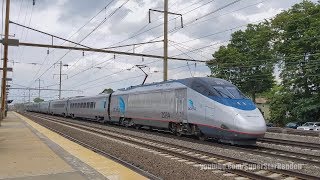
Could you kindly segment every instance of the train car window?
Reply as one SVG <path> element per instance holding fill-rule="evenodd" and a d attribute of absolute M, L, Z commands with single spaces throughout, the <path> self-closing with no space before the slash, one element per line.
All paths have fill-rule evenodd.
<path fill-rule="evenodd" d="M 231 93 L 234 97 L 234 98 L 238 99 L 242 99 L 247 98 L 239 91 L 241 90 L 239 90 L 235 87 L 225 87 L 225 89 Z"/>
<path fill-rule="evenodd" d="M 195 82 L 192 84 L 192 89 L 196 91 L 205 96 L 209 96 L 210 92 L 210 90 L 205 86 L 199 83 Z"/>
<path fill-rule="evenodd" d="M 213 87 L 222 97 L 227 98 L 233 99 L 234 97 L 230 92 L 223 87 L 221 86 L 213 86 Z"/>
<path fill-rule="evenodd" d="M 90 108 L 93 109 L 93 102 L 90 102 Z"/>

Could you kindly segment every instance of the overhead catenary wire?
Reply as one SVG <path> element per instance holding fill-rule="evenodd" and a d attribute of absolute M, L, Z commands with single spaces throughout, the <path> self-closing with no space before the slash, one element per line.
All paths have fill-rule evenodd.
<path fill-rule="evenodd" d="M 91 86 L 87 88 L 83 89 L 80 90 L 85 90 L 83 91 L 90 89 L 98 87 L 107 85 L 108 84 L 112 84 L 116 83 L 130 79 L 139 78 L 137 77 L 142 77 L 145 75 L 140 75 L 136 76 L 128 78 L 123 79 L 110 82 L 104 84 L 94 85 Z M 183 65 L 183 66 L 172 68 L 175 69 L 177 69 L 182 67 L 186 67 L 186 65 Z M 149 73 L 151 74 L 155 73 L 153 72 L 154 73 Z M 172 70 L 172 69 L 168 69 L 171 70 Z"/>
<path fill-rule="evenodd" d="M 234 12 L 248 8 L 263 2 L 265 1 L 260 1 L 260 2 L 252 4 L 249 5 L 241 8 L 234 11 L 229 12 L 219 16 L 213 17 L 215 18 L 227 15 Z M 169 34 L 173 35 L 172 34 L 177 32 L 179 32 L 177 31 L 182 30 L 182 28 L 175 28 L 171 29 Z M 153 39 L 151 40 L 155 40 L 163 36 L 159 36 Z M 183 28 L 184 30 L 189 27 L 191 26 L 188 26 Z M 204 21 L 200 21 L 203 22 L 208 21 L 206 20 Z M 199 21 L 196 22 L 200 23 Z M 143 31 L 141 34 L 144 33 Z M 192 23 L 195 24 L 197 23 Z M 187 11 L 186 13 L 188 13 Z"/>
<path fill-rule="evenodd" d="M 83 46 L 84 45 L 79 44 L 83 41 L 88 37 L 104 23 L 109 18 L 113 15 L 114 15 L 116 11 L 117 11 L 126 4 L 129 0 L 126 0 L 123 4 L 119 6 L 116 10 L 109 15 L 108 18 L 106 18 L 97 25 L 99 26 L 97 26 L 88 34 L 82 39 L 81 40 L 79 43 L 72 43 L 75 44 L 76 46 L 79 45 Z M 64 58 L 71 50 L 70 50 L 61 57 L 47 69 L 47 70 L 42 73 L 39 77 L 40 78 L 50 69 L 54 66 L 52 65 L 58 62 Z M 108 3 L 106 7 L 107 7 L 114 1 L 112 1 Z M 71 41 L 66 39 L 65 41 L 69 42 Z M 83 26 L 79 29 L 81 29 L 85 26 Z M 99 14 L 103 11 L 99 11 L 101 12 L 97 14 Z M 90 19 L 89 23 L 91 21 Z M 86 47 L 89 48 L 91 47 Z M 103 9 L 105 9 L 104 7 Z"/>
<path fill-rule="evenodd" d="M 127 68 L 123 68 L 122 70 L 106 75 L 102 77 L 97 78 L 93 80 L 82 83 L 79 85 L 73 87 L 77 87 L 85 85 L 89 85 L 87 84 L 98 81 L 102 79 L 104 79 L 111 76 L 121 73 L 127 70 Z M 145 65 L 150 64 L 155 62 L 159 62 L 159 60 L 157 60 L 147 63 L 142 64 Z"/>
<path fill-rule="evenodd" d="M 86 26 L 94 19 L 109 6 L 114 0 L 111 0 L 109 3 L 96 14 L 92 17 L 79 28 L 71 35 L 66 39 L 71 39 L 73 36 L 77 34 Z M 32 78 L 34 79 L 36 79 L 35 78 L 41 70 L 41 67 L 42 69 L 44 63 L 47 59 L 50 53 L 51 55 L 55 50 L 55 49 L 53 50 L 46 55 L 41 64 L 41 66 L 38 70 L 34 77 Z M 68 41 L 64 41 L 59 45 L 62 45 Z M 30 81 L 33 83 L 34 83 L 34 80 Z M 30 83 L 29 87 L 31 85 Z"/>
<path fill-rule="evenodd" d="M 96 26 L 83 38 L 79 41 L 80 43 L 84 41 L 86 39 L 95 31 L 100 27 L 120 9 L 131 0 L 127 0 L 123 3 L 111 13 L 107 16 L 109 17 L 106 17 Z M 54 63 L 56 63 L 62 60 L 66 55 L 72 51 L 71 49 L 68 51 L 60 58 Z M 73 64 L 77 64 L 79 62 L 77 61 Z"/>
<path fill-rule="evenodd" d="M 126 41 L 133 38 L 145 33 L 157 28 L 162 26 L 165 23 L 160 23 L 162 24 L 157 25 L 142 32 L 139 32 L 139 31 L 135 34 L 127 38 L 126 39 L 119 42 L 111 45 L 112 46 Z M 173 18 L 168 21 L 170 22 L 176 19 L 177 18 Z M 183 14 L 183 15 L 187 14 L 193 11 L 189 11 Z M 199 8 L 208 4 L 207 2 L 205 5 L 203 5 L 199 6 Z M 159 20 L 164 18 L 158 18 L 160 19 L 156 19 Z M 177 11 L 179 11 L 183 10 L 181 9 L 179 10 Z M 212 2 L 213 2 L 213 0 L 209 1 Z M 158 39 L 156 38 L 152 40 Z M 145 25 L 144 29 L 146 27 Z"/>
<path fill-rule="evenodd" d="M 209 13 L 208 15 L 210 15 L 223 9 L 229 6 L 234 4 L 235 3 L 239 1 L 240 0 L 236 1 L 235 1 L 226 5 L 215 10 Z M 140 33 L 135 35 L 135 36 L 129 38 L 132 38 L 142 34 L 149 31 L 153 29 L 161 26 L 162 24 L 159 25 L 154 27 Z M 181 29 L 181 28 L 176 29 L 175 27 L 174 29 L 170 30 L 170 34 L 173 33 L 174 33 Z M 151 40 L 155 40 L 163 36 L 159 36 L 153 39 Z M 252 5 L 248 6 L 246 7 L 251 7 Z M 186 14 L 190 12 L 186 12 L 185 14 Z M 170 21 L 174 19 L 174 18 L 170 20 L 168 21 Z M 245 6 L 243 9 L 246 8 Z M 200 19 L 198 18 L 197 18 L 198 20 Z M 195 18 L 194 20 L 196 20 Z M 188 25 L 187 27 L 189 27 Z"/>
<path fill-rule="evenodd" d="M 150 23 L 147 24 L 137 31 L 131 36 L 130 36 L 127 38 L 123 40 L 116 43 L 111 44 L 110 46 L 112 46 L 123 43 L 124 42 L 140 35 L 150 31 L 154 29 L 162 26 L 164 24 L 162 23 L 160 24 L 144 31 L 142 33 L 141 31 L 147 27 Z M 159 18 L 154 21 L 153 22 L 163 19 L 163 17 Z M 179 9 L 178 12 L 182 10 L 187 8 L 186 6 L 185 8 Z M 173 18 L 169 20 L 169 22 L 175 19 L 177 18 Z M 200 2 L 203 0 L 198 1 Z M 191 6 L 194 5 L 193 3 Z M 189 5 L 188 7 L 190 7 Z"/>
<path fill-rule="evenodd" d="M 218 11 L 233 4 L 235 3 L 236 2 L 232 3 L 223 7 L 218 9 Z M 211 14 L 213 13 L 212 11 Z M 153 40 L 155 40 L 154 38 Z M 191 12 L 191 11 L 190 10 L 190 12 Z"/>

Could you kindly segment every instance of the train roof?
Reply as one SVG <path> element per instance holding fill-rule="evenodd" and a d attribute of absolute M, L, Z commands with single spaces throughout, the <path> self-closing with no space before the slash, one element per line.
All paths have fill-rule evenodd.
<path fill-rule="evenodd" d="M 126 88 L 118 89 L 120 91 L 124 91 L 131 90 L 135 88 L 141 87 L 145 87 L 157 85 L 168 83 L 172 83 L 177 82 L 183 84 L 188 87 L 191 87 L 193 83 L 198 82 L 204 84 L 216 85 L 221 86 L 234 86 L 232 83 L 223 79 L 210 77 L 193 77 L 189 78 L 173 80 L 158 82 L 142 85 L 132 86 Z"/>
<path fill-rule="evenodd" d="M 194 77 L 192 78 L 188 78 L 176 80 L 174 81 L 179 82 L 189 87 L 191 87 L 192 84 L 196 82 L 201 83 L 203 83 L 209 85 L 226 86 L 232 86 L 234 85 L 230 82 L 223 79 L 210 77 Z"/>

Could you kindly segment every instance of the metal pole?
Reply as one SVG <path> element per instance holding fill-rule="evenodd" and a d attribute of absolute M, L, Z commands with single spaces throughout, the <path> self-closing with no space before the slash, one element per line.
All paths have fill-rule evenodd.
<path fill-rule="evenodd" d="M 41 87 L 40 82 L 41 81 L 40 78 L 34 81 L 38 81 L 38 88 L 39 86 L 38 91 L 38 97 L 40 100 L 41 95 L 40 97 L 41 93 L 40 95 L 41 91 Z M 30 91 L 30 88 L 29 89 Z"/>
<path fill-rule="evenodd" d="M 164 70 L 162 71 L 164 72 L 163 76 L 163 80 L 166 81 L 168 80 L 168 0 L 164 0 L 164 59 L 163 66 Z"/>
<path fill-rule="evenodd" d="M 6 10 L 5 25 L 5 29 L 4 46 L 4 50 L 3 67 L 2 84 L 2 91 L 1 98 L 2 96 L 1 103 L 1 118 L 0 120 L 4 118 L 5 116 L 6 98 L 6 86 L 7 70 L 8 52 L 8 44 L 9 26 L 9 14 L 10 4 L 10 0 L 6 0 Z M 1 126 L 1 122 L 0 124 Z"/>
<path fill-rule="evenodd" d="M 29 97 L 28 101 L 30 104 L 30 98 L 31 94 L 30 93 L 30 89 L 28 89 L 29 91 Z"/>
<path fill-rule="evenodd" d="M 60 67 L 59 80 L 59 99 L 61 99 L 61 89 L 62 77 L 61 79 L 62 73 L 62 61 L 60 61 Z"/>
<path fill-rule="evenodd" d="M 41 92 L 40 87 L 41 89 L 40 83 L 40 79 L 38 79 L 39 81 L 39 92 L 38 96 L 39 94 L 39 100 L 40 98 L 40 94 Z"/>

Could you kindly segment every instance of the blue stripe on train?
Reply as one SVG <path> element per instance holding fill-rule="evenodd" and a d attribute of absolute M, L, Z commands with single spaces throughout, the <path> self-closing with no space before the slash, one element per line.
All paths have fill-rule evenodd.
<path fill-rule="evenodd" d="M 249 99 L 235 99 L 225 98 L 214 96 L 209 96 L 209 98 L 224 105 L 236 108 L 242 110 L 247 110 L 247 111 L 256 109 L 256 107 L 254 103 Z"/>

